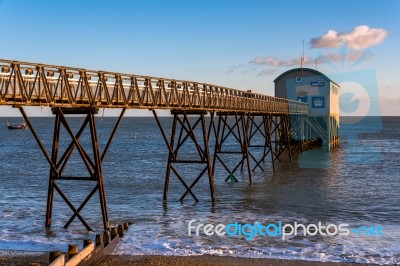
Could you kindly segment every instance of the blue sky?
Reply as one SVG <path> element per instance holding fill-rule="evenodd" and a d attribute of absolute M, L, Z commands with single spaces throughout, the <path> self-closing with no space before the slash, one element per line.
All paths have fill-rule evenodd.
<path fill-rule="evenodd" d="M 317 59 L 318 69 L 329 76 L 368 69 L 376 72 L 382 115 L 400 115 L 400 93 L 397 79 L 400 59 L 400 18 L 400 1 L 222 1 L 32 1 L 0 0 L 0 15 L 2 23 L 0 42 L 0 58 L 89 68 L 206 82 L 244 90 L 251 89 L 258 92 L 273 95 L 273 79 L 286 70 L 300 65 L 299 60 L 302 54 L 302 40 L 304 40 L 307 67 L 314 68 Z M 0 108 L 0 116 L 15 114 L 8 108 Z M 346 44 L 337 46 L 338 40 L 344 40 Z"/>

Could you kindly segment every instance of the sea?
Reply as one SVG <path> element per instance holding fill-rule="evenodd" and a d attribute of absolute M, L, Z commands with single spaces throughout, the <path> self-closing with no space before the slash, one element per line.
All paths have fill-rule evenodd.
<path fill-rule="evenodd" d="M 238 182 L 224 182 L 229 173 L 217 161 L 215 175 L 215 203 L 211 201 L 207 176 L 202 177 L 192 190 L 200 201 L 196 202 L 189 194 L 183 201 L 178 200 L 186 189 L 175 175 L 171 176 L 167 201 L 162 201 L 168 154 L 168 150 L 154 117 L 144 117 L 124 117 L 103 164 L 108 212 L 111 225 L 128 222 L 132 224 L 115 251 L 116 255 L 139 255 L 146 254 L 169 255 L 194 255 L 207 254 L 244 257 L 292 259 L 315 261 L 348 262 L 386 264 L 400 264 L 400 117 L 342 117 L 340 127 L 340 147 L 330 152 L 316 148 L 303 152 L 296 151 L 291 162 L 287 155 L 282 155 L 282 162 L 276 161 L 274 173 L 269 156 L 261 164 L 264 171 L 258 168 L 253 171 L 251 184 L 246 170 L 234 172 Z M 45 229 L 45 217 L 49 170 L 49 166 L 30 130 L 9 130 L 6 126 L 7 120 L 16 124 L 22 119 L 0 117 L 0 250 L 43 251 L 61 250 L 66 252 L 68 244 L 77 243 L 81 246 L 84 239 L 92 239 L 103 230 L 99 200 L 97 193 L 80 213 L 94 229 L 89 233 L 77 218 L 67 229 L 62 228 L 73 213 L 56 192 L 51 229 Z M 94 186 L 93 182 L 71 181 L 58 181 L 59 186 L 77 207 Z M 32 117 L 30 121 L 50 154 L 53 132 L 54 118 Z M 103 150 L 116 121 L 115 117 L 100 117 L 96 117 L 100 148 Z M 76 150 L 65 168 L 65 175 L 76 176 L 87 176 L 87 171 Z M 174 165 L 189 185 L 204 165 Z M 84 117 L 73 117 L 68 119 L 75 133 L 84 121 Z M 241 155 L 232 154 L 223 158 L 227 165 L 234 166 L 241 159 Z M 91 156 L 89 131 L 84 131 L 80 139 Z M 161 121 L 168 137 L 172 122 L 171 117 L 162 117 Z M 71 139 L 63 129 L 60 151 L 65 150 Z M 230 232 L 211 233 L 219 223 L 228 227 Z M 194 148 L 181 151 L 180 156 L 194 156 Z M 226 142 L 227 147 L 234 149 L 235 141 Z M 210 140 L 211 157 L 214 151 L 214 140 Z M 289 234 L 296 224 L 298 229 L 297 234 Z M 253 147 L 254 158 L 262 153 Z M 282 237 L 283 225 L 286 238 Z M 329 226 L 328 230 L 320 229 Z"/>

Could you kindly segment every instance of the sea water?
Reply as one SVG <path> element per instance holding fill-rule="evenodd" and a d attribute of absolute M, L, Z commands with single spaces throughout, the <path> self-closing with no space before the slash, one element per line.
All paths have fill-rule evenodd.
<path fill-rule="evenodd" d="M 316 149 L 295 155 L 293 163 L 284 155 L 281 162 L 276 161 L 276 172 L 273 173 L 269 155 L 261 165 L 265 170 L 255 169 L 250 185 L 246 170 L 236 172 L 237 183 L 224 182 L 228 174 L 218 162 L 215 177 L 215 204 L 211 203 L 208 181 L 205 175 L 192 190 L 199 199 L 197 203 L 189 195 L 180 203 L 179 198 L 186 190 L 176 177 L 172 175 L 167 203 L 162 200 L 168 150 L 153 117 L 132 118 L 124 118 L 103 164 L 109 217 L 112 224 L 129 221 L 133 223 L 115 251 L 116 254 L 133 255 L 143 254 L 176 255 L 188 255 L 209 254 L 264 258 L 300 259 L 318 261 L 367 262 L 383 264 L 400 263 L 400 117 L 365 118 L 358 121 L 343 122 L 340 129 L 341 139 L 340 148 L 327 152 Z M 94 197 L 80 213 L 95 230 L 89 233 L 77 219 L 65 230 L 63 226 L 73 213 L 56 192 L 51 229 L 44 229 L 49 169 L 48 164 L 29 130 L 7 130 L 6 120 L 20 120 L 15 118 L 0 118 L 0 148 L 0 249 L 37 251 L 66 250 L 68 244 L 80 242 L 102 232 L 102 221 L 98 196 Z M 193 219 L 199 224 L 261 223 L 308 224 L 348 224 L 350 228 L 381 226 L 383 235 L 354 234 L 329 236 L 300 234 L 284 240 L 280 237 L 258 236 L 248 241 L 244 236 L 188 235 L 188 222 Z M 94 186 L 93 182 L 59 181 L 59 185 L 77 207 Z M 51 148 L 54 118 L 32 118 L 32 123 L 50 154 Z M 101 150 L 105 145 L 117 118 L 96 118 Z M 76 176 L 87 176 L 87 171 L 78 154 L 75 150 L 65 171 L 65 175 Z M 194 180 L 201 166 L 181 166 L 176 167 L 187 180 Z M 84 147 L 91 153 L 89 133 L 85 132 L 81 138 Z M 75 132 L 83 121 L 82 116 L 69 119 Z M 60 150 L 64 150 L 71 140 L 64 129 Z M 224 158 L 230 166 L 241 160 L 240 156 L 233 155 Z M 171 118 L 161 118 L 167 133 L 173 124 Z M 233 149 L 234 142 L 227 142 Z M 211 154 L 215 150 L 211 142 Z"/>

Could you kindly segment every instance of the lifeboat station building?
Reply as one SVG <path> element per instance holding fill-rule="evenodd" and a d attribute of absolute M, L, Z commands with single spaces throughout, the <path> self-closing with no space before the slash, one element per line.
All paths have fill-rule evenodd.
<path fill-rule="evenodd" d="M 275 86 L 275 96 L 292 100 L 308 103 L 309 111 L 308 117 L 291 117 L 292 123 L 299 123 L 298 132 L 292 132 L 294 138 L 300 141 L 317 139 L 321 141 L 324 148 L 331 150 L 339 145 L 339 100 L 340 86 L 324 74 L 316 70 L 307 68 L 296 68 L 285 72 L 280 75 L 274 80 Z"/>

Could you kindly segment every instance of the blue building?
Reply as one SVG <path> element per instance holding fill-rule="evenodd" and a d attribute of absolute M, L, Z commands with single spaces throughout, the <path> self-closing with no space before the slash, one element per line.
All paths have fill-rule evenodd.
<path fill-rule="evenodd" d="M 301 132 L 297 132 L 293 135 L 302 140 L 307 140 L 318 139 L 322 140 L 322 145 L 330 150 L 338 146 L 339 142 L 339 100 L 340 86 L 324 74 L 316 70 L 307 68 L 296 68 L 285 72 L 280 75 L 274 80 L 275 86 L 275 96 L 292 100 L 308 103 L 309 109 L 309 114 L 307 118 L 295 117 L 291 120 L 300 124 Z"/>

